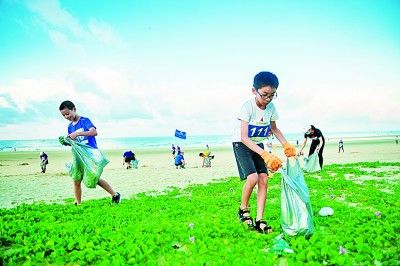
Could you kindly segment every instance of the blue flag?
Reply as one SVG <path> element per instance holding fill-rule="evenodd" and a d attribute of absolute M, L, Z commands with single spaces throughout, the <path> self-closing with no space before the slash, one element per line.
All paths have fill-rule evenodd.
<path fill-rule="evenodd" d="M 183 139 L 186 139 L 186 132 L 181 131 L 176 129 L 175 133 L 175 137 Z"/>

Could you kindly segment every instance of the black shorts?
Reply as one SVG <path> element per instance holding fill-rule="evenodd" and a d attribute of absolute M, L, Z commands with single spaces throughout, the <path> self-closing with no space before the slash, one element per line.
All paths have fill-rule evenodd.
<path fill-rule="evenodd" d="M 233 142 L 232 144 L 239 173 L 240 179 L 243 180 L 247 179 L 247 176 L 254 173 L 258 174 L 263 173 L 268 174 L 267 168 L 263 160 L 260 155 L 250 149 L 244 144 L 241 142 Z M 259 143 L 258 146 L 264 149 L 263 143 Z"/>

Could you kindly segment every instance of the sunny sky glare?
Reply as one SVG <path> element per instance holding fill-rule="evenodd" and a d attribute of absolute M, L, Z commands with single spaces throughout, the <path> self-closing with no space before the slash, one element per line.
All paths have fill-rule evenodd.
<path fill-rule="evenodd" d="M 91 118 L 102 137 L 169 136 L 178 128 L 193 135 L 210 134 L 231 134 L 235 117 L 244 101 L 251 97 L 252 79 L 257 72 L 267 70 L 275 73 L 279 79 L 278 97 L 275 102 L 280 118 L 277 123 L 283 132 L 301 132 L 310 122 L 324 131 L 383 131 L 400 129 L 400 0 L 367 1 L 164 1 L 113 1 L 77 0 L 57 1 L 53 0 L 33 1 L 2 0 L 0 7 L 0 139 L 56 138 L 65 133 L 68 122 L 59 114 L 58 107 L 62 101 L 68 99 L 75 103 L 79 114 Z"/>

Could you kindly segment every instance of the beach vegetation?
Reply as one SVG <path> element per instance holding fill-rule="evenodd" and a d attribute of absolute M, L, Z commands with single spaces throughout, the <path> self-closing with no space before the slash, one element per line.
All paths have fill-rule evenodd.
<path fill-rule="evenodd" d="M 9 265 L 17 264 L 30 265 L 47 264 L 68 265 L 221 265 L 395 265 L 399 262 L 400 198 L 400 162 L 389 163 L 373 162 L 325 166 L 321 172 L 304 175 L 309 188 L 314 217 L 315 231 L 311 238 L 300 237 L 283 237 L 293 253 L 273 252 L 271 248 L 280 233 L 280 175 L 276 174 L 270 179 L 265 218 L 275 231 L 266 235 L 251 231 L 238 221 L 237 213 L 243 183 L 236 177 L 230 177 L 205 185 L 193 185 L 183 189 L 171 188 L 155 196 L 155 192 L 137 194 L 117 205 L 111 205 L 109 199 L 89 200 L 76 207 L 68 200 L 63 204 L 23 204 L 11 209 L 0 209 L 0 264 Z M 334 215 L 322 217 L 317 212 L 326 205 L 334 210 Z M 255 216 L 255 198 L 253 194 L 251 201 L 251 213 Z M 369 179 L 364 176 L 375 177 Z"/>

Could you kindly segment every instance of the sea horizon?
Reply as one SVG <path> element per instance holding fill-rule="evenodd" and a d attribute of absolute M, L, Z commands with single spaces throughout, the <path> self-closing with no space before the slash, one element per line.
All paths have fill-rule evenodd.
<path fill-rule="evenodd" d="M 215 147 L 218 146 L 229 146 L 232 141 L 232 135 L 216 135 L 188 135 L 186 139 L 179 139 L 173 136 L 145 137 L 125 137 L 105 138 L 97 137 L 98 146 L 102 149 L 125 149 L 148 148 L 170 148 L 172 144 L 178 145 L 184 147 L 202 147 L 208 144 Z M 63 146 L 58 142 L 58 138 L 52 139 L 36 139 L 14 140 L 0 140 L 0 152 L 21 151 L 64 150 L 69 148 Z M 337 132 L 327 132 L 323 134 L 327 142 L 339 139 L 355 139 L 373 137 L 394 137 L 400 135 L 400 130 L 392 130 L 390 131 L 371 131 Z M 288 141 L 294 143 L 303 141 L 304 132 L 284 134 Z M 272 141 L 277 143 L 276 138 Z"/>

